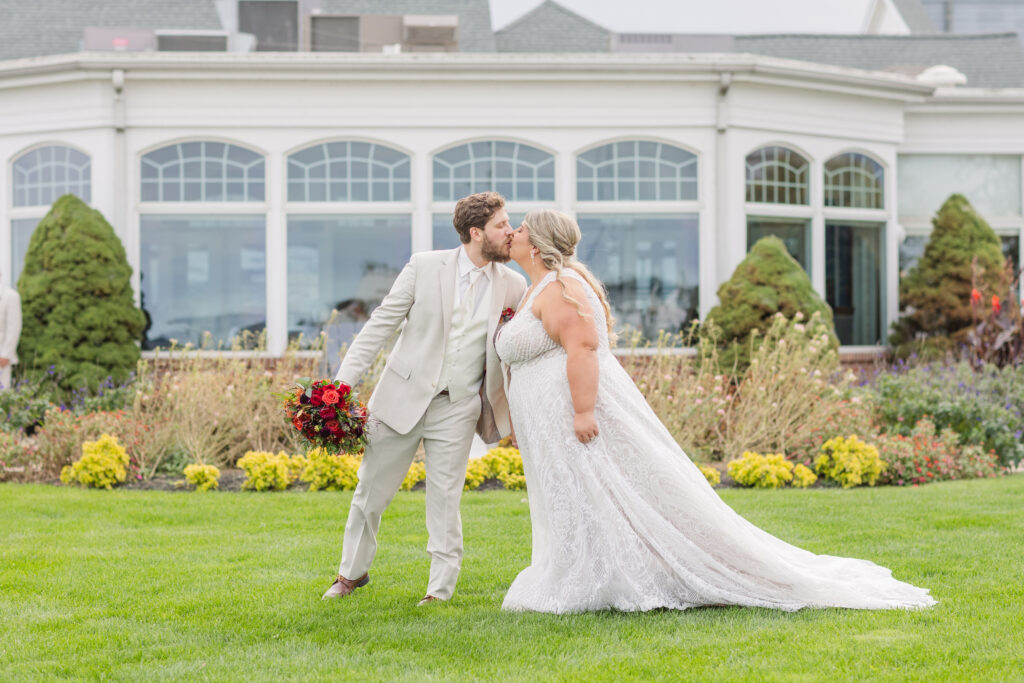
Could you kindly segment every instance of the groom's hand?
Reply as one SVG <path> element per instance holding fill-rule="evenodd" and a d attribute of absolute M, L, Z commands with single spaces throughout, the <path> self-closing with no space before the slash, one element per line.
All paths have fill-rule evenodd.
<path fill-rule="evenodd" d="M 593 411 L 575 413 L 574 421 L 574 428 L 576 436 L 581 443 L 587 444 L 597 436 L 599 432 L 597 422 Z"/>

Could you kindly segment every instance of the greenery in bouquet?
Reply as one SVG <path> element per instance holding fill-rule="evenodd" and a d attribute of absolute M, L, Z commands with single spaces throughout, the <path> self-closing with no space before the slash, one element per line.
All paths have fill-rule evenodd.
<path fill-rule="evenodd" d="M 365 405 L 356 399 L 350 387 L 340 381 L 320 380 L 313 381 L 308 378 L 300 378 L 294 391 L 282 394 L 286 415 L 294 427 L 313 447 L 322 449 L 329 453 L 341 453 L 356 454 L 362 451 L 366 443 L 366 423 L 368 415 Z"/>

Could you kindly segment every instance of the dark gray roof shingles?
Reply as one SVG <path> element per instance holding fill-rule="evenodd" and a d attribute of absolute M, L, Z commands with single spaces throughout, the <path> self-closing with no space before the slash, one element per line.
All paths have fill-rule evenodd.
<path fill-rule="evenodd" d="M 37 0 L 28 3 L 23 0 L 0 0 L 0 59 L 6 59 L 78 52 L 82 49 L 83 31 L 87 27 L 198 30 L 223 30 L 213 0 Z"/>
<path fill-rule="evenodd" d="M 498 52 L 551 53 L 567 52 L 572 53 L 590 52 L 601 53 L 609 51 L 611 32 L 551 0 L 546 0 L 542 4 L 495 33 Z"/>
<path fill-rule="evenodd" d="M 893 36 L 858 35 L 854 36 L 820 35 L 756 35 L 736 36 L 735 50 L 739 52 L 870 70 L 887 70 L 913 72 L 940 64 L 954 67 L 967 77 L 967 87 L 991 88 L 1024 87 L 1024 51 L 1015 33 L 975 35 Z"/>

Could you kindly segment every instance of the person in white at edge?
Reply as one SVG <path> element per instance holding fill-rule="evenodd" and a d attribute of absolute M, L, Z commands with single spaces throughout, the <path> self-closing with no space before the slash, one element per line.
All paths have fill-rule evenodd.
<path fill-rule="evenodd" d="M 404 479 L 421 439 L 425 449 L 427 549 L 432 561 L 426 595 L 419 605 L 452 598 L 462 561 L 463 540 L 459 507 L 474 430 L 487 442 L 494 442 L 511 431 L 502 370 L 491 341 L 503 311 L 517 304 L 525 290 L 525 278 L 500 263 L 508 261 L 508 239 L 512 232 L 502 196 L 491 191 L 462 198 L 456 205 L 453 222 L 463 245 L 455 249 L 415 253 L 349 348 L 335 377 L 353 388 L 395 330 L 405 324 L 369 402 L 368 440 L 346 524 L 339 574 L 323 598 L 345 597 L 369 582 L 368 570 L 374 558 L 382 515 Z"/>
<path fill-rule="evenodd" d="M 13 365 L 18 363 L 17 350 L 22 324 L 20 297 L 15 289 L 5 286 L 0 286 L 0 390 L 5 390 L 11 387 Z"/>

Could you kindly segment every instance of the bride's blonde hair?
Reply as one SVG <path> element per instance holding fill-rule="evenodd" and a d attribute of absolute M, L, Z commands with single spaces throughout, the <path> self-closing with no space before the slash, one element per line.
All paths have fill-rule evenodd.
<path fill-rule="evenodd" d="M 556 278 L 561 286 L 563 299 L 575 305 L 581 317 L 586 317 L 581 308 L 581 303 L 568 295 L 562 272 L 564 268 L 569 268 L 581 275 L 598 297 L 605 314 L 610 344 L 615 345 L 615 335 L 613 331 L 614 321 L 603 284 L 590 271 L 585 265 L 576 258 L 576 248 L 582 236 L 579 226 L 571 216 L 557 210 L 545 209 L 528 212 L 523 221 L 528 227 L 530 244 L 539 250 L 539 255 L 545 267 L 556 272 Z"/>

